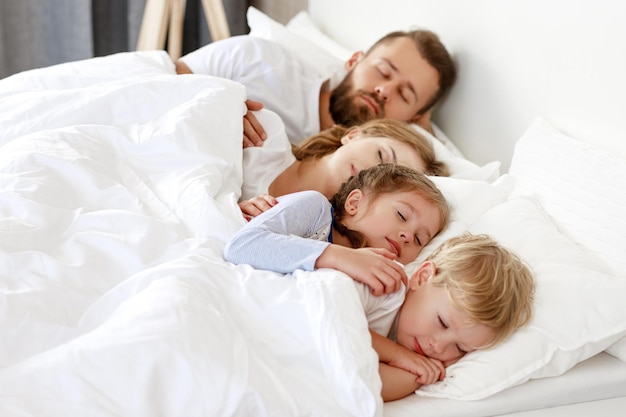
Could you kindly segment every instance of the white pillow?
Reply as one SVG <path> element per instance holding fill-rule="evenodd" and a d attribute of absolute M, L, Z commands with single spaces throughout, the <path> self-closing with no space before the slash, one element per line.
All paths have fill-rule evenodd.
<path fill-rule="evenodd" d="M 518 179 L 520 195 L 531 190 L 546 212 L 564 233 L 590 250 L 606 261 L 617 275 L 626 279 L 626 257 L 624 252 L 626 245 L 626 160 L 560 132 L 541 119 L 536 119 L 517 143 L 509 172 Z"/>
<path fill-rule="evenodd" d="M 317 73 L 324 77 L 329 77 L 343 67 L 344 60 L 330 53 L 322 47 L 288 29 L 283 25 L 251 6 L 247 12 L 247 22 L 250 29 L 250 35 L 266 39 L 272 40 L 280 44 L 297 57 L 306 67 L 314 69 Z"/>
<path fill-rule="evenodd" d="M 307 11 L 302 11 L 297 14 L 286 24 L 286 28 L 291 32 L 296 34 L 304 38 L 323 49 L 343 62 L 347 61 L 355 51 L 350 50 L 329 37 L 318 28 L 311 18 Z"/>
<path fill-rule="evenodd" d="M 529 326 L 520 330 L 504 343 L 493 349 L 472 352 L 457 363 L 449 367 L 444 381 L 419 388 L 417 395 L 469 400 L 481 399 L 531 379 L 560 375 L 579 362 L 602 351 L 626 334 L 626 304 L 623 300 L 626 289 L 626 280 L 610 275 L 602 263 L 583 247 L 562 234 L 543 212 L 538 204 L 529 198 L 517 197 L 498 205 L 488 211 L 468 229 L 474 233 L 487 233 L 520 255 L 531 267 L 536 277 L 537 286 L 533 320 Z"/>
<path fill-rule="evenodd" d="M 516 177 L 519 184 L 516 194 L 522 195 L 531 191 L 545 211 L 557 225 L 561 231 L 605 261 L 616 275 L 626 280 L 626 258 L 623 253 L 626 246 L 626 219 L 624 215 L 626 204 L 626 160 L 560 132 L 544 120 L 537 118 L 531 125 L 517 143 L 509 172 Z M 610 354 L 626 361 L 626 339 L 622 340 L 605 350 Z"/>
<path fill-rule="evenodd" d="M 470 226 L 487 211 L 507 200 L 515 185 L 514 178 L 504 174 L 493 183 L 449 177 L 430 177 L 442 192 L 448 202 L 450 209 L 450 221 L 448 227 L 436 236 L 422 251 L 415 261 L 407 265 L 406 272 L 410 275 L 415 268 L 422 263 L 425 258 L 431 254 L 433 250 L 446 240 L 467 231 Z"/>

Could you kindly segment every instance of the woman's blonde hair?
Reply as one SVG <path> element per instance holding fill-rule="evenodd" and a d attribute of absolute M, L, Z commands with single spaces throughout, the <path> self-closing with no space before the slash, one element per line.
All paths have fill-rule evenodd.
<path fill-rule="evenodd" d="M 408 123 L 387 119 L 376 119 L 364 123 L 356 127 L 349 128 L 339 125 L 334 126 L 310 137 L 292 148 L 294 154 L 297 160 L 304 160 L 312 158 L 319 158 L 332 153 L 342 146 L 341 140 L 351 129 L 359 129 L 360 135 L 366 137 L 386 137 L 410 145 L 420 156 L 426 166 L 424 174 L 438 176 L 449 176 L 449 170 L 445 163 L 436 159 L 434 148 L 430 140 L 422 135 Z"/>
<path fill-rule="evenodd" d="M 447 201 L 441 192 L 428 177 L 412 168 L 389 163 L 377 165 L 363 170 L 351 177 L 341 185 L 340 190 L 330 199 L 333 207 L 333 225 L 337 231 L 347 237 L 354 248 L 365 247 L 365 237 L 360 233 L 349 229 L 343 225 L 342 221 L 346 214 L 345 203 L 350 193 L 356 189 L 360 189 L 372 201 L 383 194 L 406 192 L 416 192 L 438 209 L 440 216 L 440 226 L 438 232 L 444 229 L 448 224 L 450 215 Z"/>
<path fill-rule="evenodd" d="M 472 321 L 483 324 L 493 329 L 495 333 L 494 340 L 487 347 L 493 346 L 507 339 L 515 330 L 528 324 L 532 316 L 532 307 L 535 290 L 534 276 L 518 255 L 504 247 L 488 235 L 482 234 L 475 235 L 467 233 L 460 236 L 449 239 L 436 249 L 427 259 L 434 263 L 436 271 L 430 282 L 446 289 L 455 308 L 468 314 Z"/>

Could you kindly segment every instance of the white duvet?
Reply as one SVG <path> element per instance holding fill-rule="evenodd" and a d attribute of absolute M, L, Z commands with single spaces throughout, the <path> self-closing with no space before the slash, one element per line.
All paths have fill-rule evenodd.
<path fill-rule="evenodd" d="M 236 203 L 242 186 L 241 145 L 244 88 L 225 79 L 197 75 L 175 76 L 173 64 L 164 52 L 138 52 L 109 56 L 22 73 L 0 81 L 0 410 L 1 416 L 130 416 L 382 416 L 377 358 L 371 344 L 363 311 L 351 279 L 330 269 L 286 276 L 228 264 L 222 260 L 222 246 L 243 221 Z"/>

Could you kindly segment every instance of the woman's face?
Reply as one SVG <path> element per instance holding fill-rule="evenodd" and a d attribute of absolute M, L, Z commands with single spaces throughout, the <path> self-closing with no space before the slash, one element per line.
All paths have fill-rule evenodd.
<path fill-rule="evenodd" d="M 344 181 L 364 169 L 384 163 L 393 163 L 405 166 L 424 172 L 426 167 L 420 155 L 413 147 L 406 143 L 386 137 L 365 137 L 358 134 L 348 134 L 341 139 L 343 145 L 333 153 L 326 156 L 327 171 L 334 182 L 337 190 Z"/>

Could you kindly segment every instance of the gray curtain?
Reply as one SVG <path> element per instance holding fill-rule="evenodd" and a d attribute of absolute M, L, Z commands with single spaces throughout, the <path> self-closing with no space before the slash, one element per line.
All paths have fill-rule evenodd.
<path fill-rule="evenodd" d="M 144 7 L 146 0 L 0 0 L 0 78 L 25 70 L 114 53 L 135 50 Z M 211 41 L 204 17 L 200 0 L 187 0 L 184 29 L 183 52 L 187 53 Z M 248 0 L 223 0 L 232 35 L 248 33 L 245 17 Z"/>

